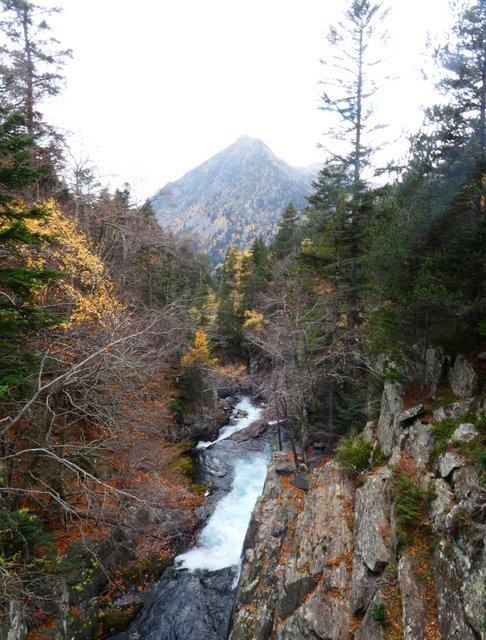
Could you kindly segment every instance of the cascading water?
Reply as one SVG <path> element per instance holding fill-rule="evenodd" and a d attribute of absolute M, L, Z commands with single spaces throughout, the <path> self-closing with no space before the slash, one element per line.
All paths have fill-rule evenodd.
<path fill-rule="evenodd" d="M 151 592 L 142 611 L 125 633 L 116 636 L 116 640 L 186 640 L 191 637 L 200 640 L 225 640 L 235 594 L 236 581 L 239 574 L 241 552 L 253 507 L 262 490 L 270 455 L 270 446 L 260 440 L 250 439 L 244 442 L 236 442 L 232 435 L 243 430 L 260 417 L 262 409 L 252 404 L 248 398 L 242 398 L 235 408 L 229 425 L 220 430 L 219 438 L 213 442 L 200 442 L 197 447 L 199 454 L 199 463 L 204 479 L 215 487 L 214 509 L 192 548 L 177 557 L 173 567 L 167 570 Z M 244 417 L 236 418 L 242 412 L 246 413 Z"/>
<path fill-rule="evenodd" d="M 201 533 L 195 547 L 176 558 L 176 566 L 193 571 L 200 570 L 214 571 L 228 567 L 239 566 L 241 552 L 253 507 L 262 490 L 266 475 L 270 454 L 269 450 L 262 453 L 254 453 L 249 460 L 243 459 L 236 462 L 234 470 L 234 480 L 230 493 L 218 503 L 213 514 Z"/>

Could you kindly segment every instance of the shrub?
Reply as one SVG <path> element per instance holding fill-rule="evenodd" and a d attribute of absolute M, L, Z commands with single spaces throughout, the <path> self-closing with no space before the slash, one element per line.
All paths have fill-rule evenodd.
<path fill-rule="evenodd" d="M 378 622 L 383 623 L 386 621 L 386 614 L 385 607 L 383 603 L 379 602 L 380 603 L 375 603 L 372 608 L 371 614 L 373 619 Z"/>
<path fill-rule="evenodd" d="M 434 497 L 433 489 L 424 491 L 415 481 L 405 474 L 396 474 L 392 481 L 391 489 L 394 505 L 396 524 L 396 532 L 398 543 L 402 546 L 406 546 L 414 538 L 410 534 L 415 531 L 426 528 L 427 524 L 426 519 L 426 506 Z"/>

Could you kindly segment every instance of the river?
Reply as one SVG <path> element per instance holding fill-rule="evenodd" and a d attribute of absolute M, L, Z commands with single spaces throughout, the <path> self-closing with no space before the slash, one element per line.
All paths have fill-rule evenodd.
<path fill-rule="evenodd" d="M 208 499 L 205 515 L 207 520 L 191 548 L 176 558 L 173 566 L 166 570 L 149 594 L 144 607 L 126 631 L 116 636 L 112 640 L 149 640 L 226 640 L 240 566 L 240 557 L 253 506 L 262 490 L 270 457 L 270 445 L 260 438 L 243 438 L 244 429 L 260 418 L 262 409 L 253 404 L 247 397 L 242 397 L 235 407 L 230 423 L 221 429 L 216 442 L 200 442 L 196 447 L 199 476 L 213 491 Z M 247 413 L 245 417 L 236 417 L 240 411 Z"/>

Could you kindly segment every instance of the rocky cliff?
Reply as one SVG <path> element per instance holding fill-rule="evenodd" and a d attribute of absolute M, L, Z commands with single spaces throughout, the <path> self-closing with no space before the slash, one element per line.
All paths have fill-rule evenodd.
<path fill-rule="evenodd" d="M 229 640 L 342 640 L 351 638 L 362 640 L 486 640 L 486 405 L 477 374 L 466 358 L 456 357 L 453 367 L 440 350 L 430 349 L 425 363 L 429 402 L 416 405 L 410 395 L 410 383 L 385 382 L 379 419 L 367 425 L 357 442 L 371 452 L 372 468 L 359 472 L 330 459 L 318 461 L 307 476 L 308 486 L 293 474 L 292 465 L 280 455 L 273 457 L 263 494 L 255 508 L 247 538 Z M 448 382 L 444 385 L 443 374 L 448 366 Z"/>

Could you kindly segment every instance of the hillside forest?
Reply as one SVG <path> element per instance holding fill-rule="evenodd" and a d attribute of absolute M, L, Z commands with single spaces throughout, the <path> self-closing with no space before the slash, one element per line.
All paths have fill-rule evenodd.
<path fill-rule="evenodd" d="M 340 22 L 328 32 L 332 54 L 324 61 L 321 108 L 334 115 L 336 148 L 329 151 L 303 210 L 288 204 L 270 243 L 259 237 L 245 250 L 228 247 L 223 265 L 211 271 L 207 258 L 157 224 L 150 202 L 135 203 L 127 184 L 112 192 L 102 186 L 88 163 L 69 164 L 67 140 L 42 116 L 43 101 L 62 91 L 63 65 L 72 52 L 61 47 L 49 29 L 49 11 L 31 0 L 1 0 L 0 110 L 0 613 L 5 620 L 18 611 L 28 620 L 30 639 L 48 638 L 62 600 L 68 611 L 71 633 L 80 638 L 104 638 L 132 612 L 110 606 L 110 594 L 131 584 L 142 590 L 192 534 L 205 489 L 192 480 L 189 450 L 200 434 L 214 433 L 223 420 L 217 398 L 242 387 L 265 399 L 268 415 L 286 422 L 296 463 L 306 460 L 307 445 L 316 437 L 339 438 L 358 432 L 377 414 L 382 381 L 400 377 L 400 362 L 411 353 L 423 364 L 432 344 L 473 359 L 486 344 L 486 0 L 472 0 L 459 10 L 449 40 L 432 53 L 440 71 L 441 102 L 425 110 L 423 127 L 411 138 L 406 160 L 387 167 L 375 166 L 373 107 L 380 61 L 373 57 L 373 41 L 386 30 L 386 6 L 367 0 L 350 0 Z M 427 396 L 426 381 L 419 371 L 415 392 Z M 484 449 L 476 462 L 486 481 L 486 453 Z M 79 619 L 95 621 L 83 631 Z"/>

